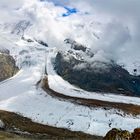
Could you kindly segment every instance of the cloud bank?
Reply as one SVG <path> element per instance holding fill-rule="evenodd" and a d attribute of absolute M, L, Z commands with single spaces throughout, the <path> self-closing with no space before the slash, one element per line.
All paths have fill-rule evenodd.
<path fill-rule="evenodd" d="M 133 73 L 133 69 L 136 68 L 140 71 L 140 30 L 139 32 L 140 18 L 139 14 L 140 12 L 140 1 L 138 0 L 101 0 L 75 0 L 29 0 L 31 1 L 23 0 L 13 0 L 9 5 L 9 0 L 2 0 L 0 4 L 0 8 L 1 16 L 0 15 L 1 22 L 6 22 L 11 23 L 19 22 L 19 20 L 28 20 L 32 23 L 32 27 L 28 30 L 27 30 L 25 34 L 32 37 L 41 39 L 47 42 L 51 46 L 56 47 L 59 49 L 64 49 L 65 47 L 62 41 L 67 38 L 71 38 L 75 40 L 80 43 L 85 45 L 92 50 L 95 55 L 94 59 L 102 61 L 109 60 L 114 60 L 119 64 L 123 64 L 126 69 L 131 73 Z M 71 13 L 71 9 L 76 9 L 72 15 Z M 65 8 L 68 6 L 69 10 Z M 62 16 L 65 14 L 67 16 Z"/>

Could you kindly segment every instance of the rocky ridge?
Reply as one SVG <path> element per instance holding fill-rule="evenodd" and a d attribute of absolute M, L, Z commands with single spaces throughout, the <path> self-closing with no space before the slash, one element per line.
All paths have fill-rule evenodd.
<path fill-rule="evenodd" d="M 88 48 L 68 39 L 64 41 L 69 44 L 70 44 L 71 48 L 67 51 L 59 51 L 57 54 L 54 64 L 55 69 L 58 74 L 64 78 L 64 79 L 72 84 L 77 86 L 85 90 L 94 92 L 103 92 L 119 94 L 127 95 L 132 96 L 140 96 L 140 76 L 131 75 L 131 74 L 121 66 L 117 64 L 112 60 L 108 61 L 109 62 L 98 61 L 94 60 L 94 55 Z"/>

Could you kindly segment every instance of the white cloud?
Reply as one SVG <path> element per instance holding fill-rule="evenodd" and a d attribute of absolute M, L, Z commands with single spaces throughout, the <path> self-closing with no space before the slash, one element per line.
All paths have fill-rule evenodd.
<path fill-rule="evenodd" d="M 86 0 L 88 1 L 77 0 L 76 2 L 71 0 L 70 3 L 74 6 L 80 9 L 85 11 L 87 10 L 93 18 L 93 20 L 97 20 L 101 23 L 102 23 L 104 27 L 100 28 L 101 34 L 99 34 L 100 38 L 100 40 L 96 41 L 90 40 L 92 41 L 91 46 L 92 49 L 99 54 L 98 51 L 102 51 L 107 54 L 106 56 L 117 61 L 119 63 L 124 63 L 127 69 L 131 72 L 133 71 L 134 65 L 140 65 L 140 64 L 138 64 L 140 61 L 140 54 L 139 56 L 140 50 L 140 30 L 139 32 L 140 18 L 139 14 L 140 12 L 140 1 L 138 0 L 123 0 L 125 1 L 119 0 Z"/>
<path fill-rule="evenodd" d="M 11 4 L 8 0 L 2 0 L 0 4 L 0 12 L 2 13 L 0 16 L 0 21 L 11 22 L 15 22 L 15 19 L 26 19 L 31 21 L 34 25 L 25 33 L 31 36 L 45 40 L 50 46 L 63 47 L 63 40 L 66 38 L 72 38 L 81 43 L 92 49 L 96 55 L 98 59 L 105 61 L 105 59 L 113 59 L 120 63 L 125 63 L 127 67 L 133 69 L 132 64 L 136 61 L 140 60 L 139 54 L 140 50 L 139 43 L 140 45 L 140 31 L 139 33 L 140 17 L 139 15 L 140 11 L 140 1 L 138 0 L 102 0 L 85 0 L 87 1 L 79 0 L 74 1 L 72 0 L 47 0 L 50 2 L 41 2 L 38 0 L 11 0 Z M 64 5 L 68 7 L 77 8 L 79 12 L 68 17 L 64 18 L 60 16 L 67 11 L 63 7 Z M 98 35 L 100 39 L 96 39 Z M 54 5 L 58 4 L 59 6 Z"/>
<path fill-rule="evenodd" d="M 24 2 L 24 0 L 1 0 L 0 3 L 0 7 L 3 8 L 11 8 L 9 9 L 13 8 L 17 8 L 21 7 L 21 6 Z"/>

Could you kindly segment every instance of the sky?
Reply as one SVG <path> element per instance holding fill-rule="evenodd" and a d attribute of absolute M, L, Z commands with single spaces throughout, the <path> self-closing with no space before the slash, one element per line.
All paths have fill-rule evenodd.
<path fill-rule="evenodd" d="M 33 25 L 32 29 L 32 35 L 36 36 L 45 40 L 45 39 L 51 44 L 49 45 L 58 46 L 57 44 L 61 42 L 66 38 L 71 38 L 82 44 L 83 44 L 90 48 L 96 54 L 95 58 L 103 61 L 111 59 L 115 60 L 118 63 L 125 63 L 127 68 L 131 68 L 132 65 L 138 65 L 140 62 L 140 55 L 139 57 L 140 49 L 140 33 L 139 29 L 140 21 L 140 1 L 138 0 L 76 0 L 29 0 L 1 0 L 0 5 L 0 13 L 1 11 L 0 20 L 2 22 L 14 22 L 17 20 L 26 18 L 31 21 Z M 98 36 L 101 39 L 97 39 L 94 35 Z"/>

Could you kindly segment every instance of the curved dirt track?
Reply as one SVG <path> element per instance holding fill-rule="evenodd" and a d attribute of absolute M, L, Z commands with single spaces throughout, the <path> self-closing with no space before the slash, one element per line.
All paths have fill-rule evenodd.
<path fill-rule="evenodd" d="M 75 97 L 68 96 L 61 93 L 56 92 L 50 88 L 48 84 L 48 80 L 47 75 L 43 80 L 42 88 L 47 92 L 47 94 L 51 95 L 52 97 L 59 98 L 61 100 L 67 100 L 73 103 L 86 106 L 91 107 L 101 107 L 105 109 L 106 110 L 110 109 L 112 108 L 117 109 L 124 112 L 124 114 L 131 114 L 135 116 L 135 115 L 139 115 L 140 113 L 140 106 L 138 105 L 129 104 L 121 103 L 117 103 L 104 101 L 100 100 L 92 99 L 87 99 Z"/>

